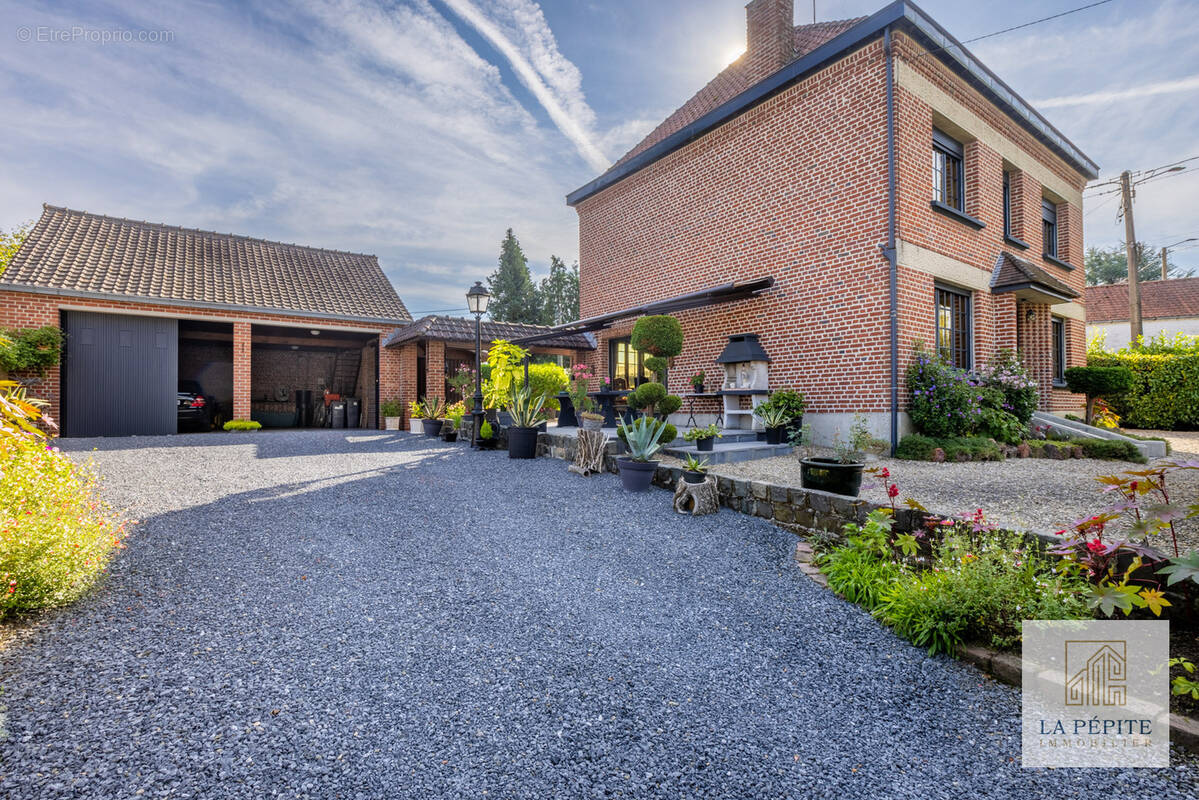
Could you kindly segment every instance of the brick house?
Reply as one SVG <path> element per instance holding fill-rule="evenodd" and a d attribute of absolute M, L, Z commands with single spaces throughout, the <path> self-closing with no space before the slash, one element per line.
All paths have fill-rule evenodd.
<path fill-rule="evenodd" d="M 582 316 L 590 319 L 716 286 L 774 279 L 769 289 L 743 299 L 677 312 L 688 338 L 668 377 L 671 391 L 684 394 L 690 374 L 701 369 L 712 375 L 729 334 L 756 333 L 770 358 L 770 387 L 796 387 L 806 395 L 817 436 L 826 441 L 858 412 L 867 415 L 876 434 L 894 440 L 909 429 L 903 375 L 917 341 L 936 348 L 965 369 L 983 368 L 999 347 L 1019 349 L 1041 386 L 1043 409 L 1076 409 L 1081 400 L 1060 388 L 1065 366 L 1085 363 L 1081 190 L 1099 171 L 1093 162 L 912 2 L 896 1 L 869 17 L 795 27 L 792 0 L 754 0 L 747 5 L 747 50 L 602 175 L 567 196 L 579 217 Z M 603 331 L 592 364 L 601 373 L 635 379 L 640 365 L 626 343 L 633 315 Z"/>
<path fill-rule="evenodd" d="M 295 414 L 298 392 L 311 391 L 319 401 L 323 390 L 360 400 L 359 426 L 378 426 L 378 398 L 398 392 L 401 380 L 398 352 L 381 347 L 382 339 L 411 318 L 376 257 L 104 216 L 49 205 L 0 279 L 0 328 L 59 325 L 65 333 L 62 364 L 41 375 L 25 375 L 33 396 L 49 401 L 49 413 L 61 422 L 63 436 L 175 433 L 178 381 L 195 380 L 226 409 L 226 416 L 277 421 Z"/>
<path fill-rule="evenodd" d="M 1199 278 L 1178 278 L 1139 282 L 1142 311 L 1142 329 L 1145 340 L 1161 335 L 1172 337 L 1178 334 L 1199 335 Z M 1115 284 L 1085 287 L 1087 340 L 1102 335 L 1105 349 L 1114 350 L 1127 346 L 1131 339 L 1129 298 L 1127 281 Z"/>

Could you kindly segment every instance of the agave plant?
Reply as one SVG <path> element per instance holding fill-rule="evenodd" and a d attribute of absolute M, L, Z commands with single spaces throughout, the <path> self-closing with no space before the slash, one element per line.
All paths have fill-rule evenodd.
<path fill-rule="evenodd" d="M 514 427 L 523 428 L 533 428 L 538 426 L 544 418 L 542 411 L 545 401 L 545 396 L 540 394 L 535 395 L 530 385 L 526 384 L 519 387 L 514 387 L 509 396 L 509 412 L 512 418 Z"/>
<path fill-rule="evenodd" d="M 754 411 L 754 414 L 762 420 L 763 425 L 769 428 L 774 428 L 781 427 L 787 424 L 790 418 L 786 410 L 768 402 L 760 404 Z"/>
<path fill-rule="evenodd" d="M 634 461 L 645 462 L 651 460 L 664 445 L 659 441 L 666 427 L 666 422 L 644 415 L 632 423 L 623 427 L 624 437 L 629 450 L 629 458 Z"/>
<path fill-rule="evenodd" d="M 443 402 L 441 398 L 437 397 L 425 397 L 422 404 L 424 413 L 423 418 L 432 419 L 436 420 L 441 418 L 443 409 Z"/>
<path fill-rule="evenodd" d="M 698 460 L 693 455 L 686 455 L 684 462 L 684 466 L 688 471 L 704 473 L 711 467 L 708 459 Z"/>

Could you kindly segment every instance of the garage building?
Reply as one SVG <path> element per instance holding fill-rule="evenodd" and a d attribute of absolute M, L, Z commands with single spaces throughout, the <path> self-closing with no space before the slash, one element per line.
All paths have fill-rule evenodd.
<path fill-rule="evenodd" d="M 47 400 L 64 436 L 101 436 L 175 433 L 181 386 L 199 385 L 223 418 L 256 419 L 268 427 L 318 425 L 334 403 L 343 399 L 351 427 L 379 428 L 378 400 L 400 394 L 400 354 L 380 347 L 383 338 L 412 318 L 373 256 L 111 217 L 46 205 L 42 216 L 0 280 L 0 328 L 58 325 L 65 335 L 61 366 L 27 378 L 32 395 Z"/>

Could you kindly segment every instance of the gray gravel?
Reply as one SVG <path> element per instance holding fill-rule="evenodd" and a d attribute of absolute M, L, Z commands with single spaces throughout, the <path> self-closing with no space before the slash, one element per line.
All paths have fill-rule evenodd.
<path fill-rule="evenodd" d="M 1162 770 L 1024 770 L 1019 767 L 1018 693 L 955 661 L 929 657 L 802 576 L 791 560 L 794 537 L 760 520 L 728 512 L 695 520 L 675 515 L 664 490 L 633 497 L 620 492 L 615 476 L 580 479 L 554 459 L 522 462 L 408 436 L 291 432 L 69 443 L 76 452 L 91 449 L 114 501 L 135 501 L 143 522 L 100 591 L 79 605 L 48 616 L 33 637 L 0 655 L 7 740 L 0 743 L 0 796 L 7 797 L 515 797 L 809 797 L 885 798 L 1195 796 L 1199 774 L 1191 765 Z"/>
<path fill-rule="evenodd" d="M 1096 513 L 1112 504 L 1111 496 L 1103 494 L 1095 477 L 1146 468 L 1134 463 L 1086 459 L 1055 460 L 1043 459 L 1010 459 L 998 462 L 931 463 L 886 458 L 871 462 L 870 467 L 887 467 L 900 490 L 899 500 L 911 497 L 931 510 L 947 514 L 967 514 L 981 507 L 989 520 L 1004 527 L 1055 532 Z M 801 486 L 800 465 L 795 455 L 717 466 L 711 471 L 720 474 L 797 487 Z M 1199 471 L 1184 470 L 1169 477 L 1167 487 L 1189 503 L 1199 496 Z M 865 475 L 861 497 L 883 505 L 888 501 L 882 480 Z M 1181 549 L 1199 548 L 1199 521 L 1178 522 Z M 1152 545 L 1172 554 L 1172 545 L 1167 537 L 1155 537 Z"/>

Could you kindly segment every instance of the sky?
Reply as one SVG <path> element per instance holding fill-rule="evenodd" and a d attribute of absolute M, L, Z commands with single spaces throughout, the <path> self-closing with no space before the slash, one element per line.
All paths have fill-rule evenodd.
<path fill-rule="evenodd" d="M 0 0 L 0 99 L 7 121 L 0 139 L 0 230 L 37 218 L 44 203 L 125 217 L 377 255 L 412 313 L 464 311 L 466 288 L 494 271 L 504 231 L 513 227 L 537 277 L 547 275 L 550 255 L 577 260 L 577 218 L 563 196 L 599 174 L 744 49 L 745 5 L 739 0 L 363 0 L 355 2 L 157 2 L 150 0 L 25 3 Z M 1103 168 L 1101 180 L 1199 155 L 1199 0 L 1112 0 L 1096 8 L 970 44 L 971 50 Z M 1199 160 L 1188 170 L 1139 186 L 1135 206 L 1138 238 L 1161 247 L 1199 234 Z M 1089 0 L 923 1 L 920 6 L 962 41 L 1093 2 Z M 1110 247 L 1124 239 L 1115 196 L 1096 192 L 1084 209 L 1086 245 Z M 816 0 L 817 20 L 838 19 L 872 13 L 883 0 Z M 1181 245 L 1170 260 L 1199 269 L 1198 242 Z M 812 3 L 796 0 L 796 23 L 812 21 Z"/>

